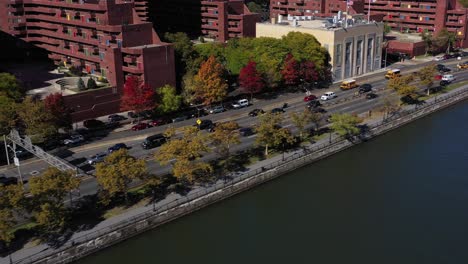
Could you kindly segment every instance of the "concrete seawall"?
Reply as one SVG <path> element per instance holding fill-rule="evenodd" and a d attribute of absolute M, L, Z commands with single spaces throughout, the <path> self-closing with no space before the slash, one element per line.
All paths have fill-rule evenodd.
<path fill-rule="evenodd" d="M 199 193 L 187 196 L 175 203 L 171 203 L 154 211 L 150 210 L 138 216 L 103 230 L 70 242 L 60 250 L 52 253 L 42 255 L 38 254 L 13 263 L 37 263 L 44 264 L 69 263 L 91 254 L 163 224 L 249 189 L 303 166 L 324 158 L 397 128 L 417 119 L 464 100 L 468 98 L 468 85 L 450 92 L 446 95 L 431 99 L 428 103 L 410 110 L 374 125 L 370 126 L 368 132 L 350 140 L 338 139 L 331 142 L 317 146 L 313 146 L 296 155 L 290 156 L 284 161 L 272 163 L 265 167 L 234 178 L 230 181 L 216 184 Z"/>

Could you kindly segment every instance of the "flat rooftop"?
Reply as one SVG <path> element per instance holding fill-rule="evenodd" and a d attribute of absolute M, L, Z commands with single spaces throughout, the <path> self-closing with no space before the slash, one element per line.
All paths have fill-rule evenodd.
<path fill-rule="evenodd" d="M 142 45 L 138 46 L 128 47 L 128 49 L 139 49 L 148 48 L 157 47 L 164 46 L 164 44 L 150 44 L 146 45 Z"/>
<path fill-rule="evenodd" d="M 296 26 L 294 26 L 294 20 L 289 20 L 284 17 L 280 23 L 273 24 L 269 22 L 264 22 L 261 24 L 269 24 L 273 26 L 280 26 L 299 28 L 304 28 L 320 30 L 329 31 L 334 31 L 343 30 L 344 24 L 339 24 L 341 23 L 334 24 L 332 18 L 317 18 L 297 17 L 300 19 L 296 19 Z M 367 21 L 359 20 L 354 20 L 351 25 L 348 26 L 348 28 L 364 27 L 371 26 L 375 26 L 375 22 L 368 23 Z"/>

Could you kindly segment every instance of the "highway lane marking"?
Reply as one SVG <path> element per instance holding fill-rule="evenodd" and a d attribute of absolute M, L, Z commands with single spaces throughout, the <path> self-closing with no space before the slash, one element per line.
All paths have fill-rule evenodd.
<path fill-rule="evenodd" d="M 125 137 L 120 139 L 116 139 L 98 143 L 94 143 L 89 145 L 72 148 L 70 150 L 75 152 L 77 154 L 81 152 L 95 149 L 106 146 L 112 145 L 123 141 L 128 142 L 136 142 L 133 144 L 137 145 L 136 141 L 142 140 L 157 132 L 143 134 L 135 137 Z M 359 80 L 370 82 L 381 79 L 383 77 L 380 75 L 386 71 L 382 71 L 382 73 L 374 73 L 369 79 L 363 79 L 367 76 L 356 77 Z M 230 116 L 227 118 L 219 120 L 218 122 L 222 122 L 240 119 L 245 113 L 240 114 Z M 37 162 L 41 162 L 42 160 L 35 158 L 31 160 L 23 163 L 22 165 L 29 165 L 33 164 Z M 463 60 L 461 61 L 453 61 L 444 63 L 447 65 L 454 65 L 463 62 L 467 60 Z M 289 103 L 293 103 L 302 102 L 301 98 L 293 98 L 287 102 Z M 419 65 L 413 65 L 417 68 L 407 73 L 414 72 L 424 67 Z M 467 71 L 456 71 L 452 74 L 459 75 Z M 383 80 L 377 83 L 382 84 L 386 82 Z M 286 96 L 286 95 L 280 93 L 279 97 Z M 3 170 L 9 170 L 7 167 Z M 292 107 L 300 107 L 295 105 Z M 275 108 L 270 105 L 272 109 Z M 337 89 L 334 87 L 335 91 Z M 333 106 L 339 106 L 338 105 Z"/>

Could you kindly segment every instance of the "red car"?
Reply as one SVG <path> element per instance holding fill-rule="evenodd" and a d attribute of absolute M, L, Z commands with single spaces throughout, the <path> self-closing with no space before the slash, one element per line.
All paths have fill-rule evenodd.
<path fill-rule="evenodd" d="M 437 75 L 433 77 L 435 78 L 433 79 L 437 80 L 441 80 L 443 76 L 441 75 Z"/>
<path fill-rule="evenodd" d="M 135 125 L 131 128 L 133 131 L 137 131 L 145 129 L 149 127 L 151 127 L 146 123 L 140 123 Z"/>
<path fill-rule="evenodd" d="M 304 96 L 304 101 L 307 102 L 314 100 L 317 100 L 317 97 L 314 95 L 309 95 L 305 97 Z"/>
<path fill-rule="evenodd" d="M 168 122 L 163 119 L 158 119 L 151 121 L 149 124 L 152 126 L 159 126 L 163 125 L 167 123 Z"/>

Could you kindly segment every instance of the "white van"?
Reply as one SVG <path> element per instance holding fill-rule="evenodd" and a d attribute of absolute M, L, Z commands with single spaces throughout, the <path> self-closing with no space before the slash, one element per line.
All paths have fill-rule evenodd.
<path fill-rule="evenodd" d="M 454 75 L 448 74 L 447 75 L 443 75 L 442 80 L 444 81 L 451 82 L 455 80 L 455 79 Z"/>
<path fill-rule="evenodd" d="M 243 99 L 239 100 L 235 103 L 232 104 L 233 108 L 238 109 L 238 108 L 242 108 L 248 106 L 249 106 L 249 101 L 246 99 Z"/>
<path fill-rule="evenodd" d="M 325 101 L 328 100 L 332 99 L 336 97 L 336 94 L 335 93 L 330 91 L 331 92 L 326 92 L 325 94 L 321 96 L 321 100 Z"/>

